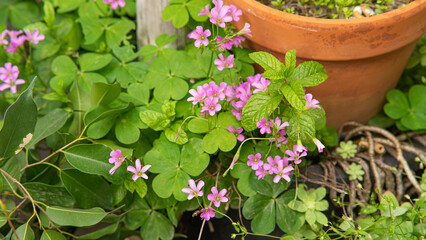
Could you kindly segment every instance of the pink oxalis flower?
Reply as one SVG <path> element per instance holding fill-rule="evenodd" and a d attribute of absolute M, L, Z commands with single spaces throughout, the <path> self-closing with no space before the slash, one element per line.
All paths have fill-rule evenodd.
<path fill-rule="evenodd" d="M 201 180 L 199 181 L 197 185 L 196 185 L 194 180 L 193 179 L 189 179 L 191 180 L 188 180 L 189 186 L 191 188 L 184 188 L 183 187 L 182 192 L 187 193 L 189 194 L 188 199 L 189 200 L 190 200 L 195 197 L 202 196 L 203 196 L 203 191 L 201 191 L 201 189 L 204 185 L 204 182 Z"/>
<path fill-rule="evenodd" d="M 0 84 L 0 91 L 3 91 L 9 88 L 12 93 L 16 93 L 17 91 L 17 85 L 20 85 L 25 83 L 26 82 L 22 79 L 17 79 L 19 74 L 19 70 L 17 66 L 13 66 L 10 62 L 6 62 L 8 63 L 5 63 L 4 67 L 0 67 L 0 79 L 3 83 Z"/>
<path fill-rule="evenodd" d="M 225 28 L 226 25 L 224 24 L 227 22 L 231 22 L 233 18 L 228 14 L 230 6 L 224 5 L 222 0 L 216 0 L 212 2 L 215 4 L 215 7 L 211 9 L 210 14 L 211 12 L 210 22 L 222 28 Z"/>
<path fill-rule="evenodd" d="M 206 208 L 204 208 L 201 210 L 202 212 L 200 215 L 200 217 L 206 219 L 204 220 L 208 221 L 215 216 L 215 213 L 214 213 L 212 208 L 210 207 Z"/>
<path fill-rule="evenodd" d="M 25 30 L 26 38 L 29 42 L 33 44 L 38 44 L 40 40 L 41 41 L 45 39 L 45 36 L 43 34 L 39 34 L 39 32 L 36 28 L 32 33 L 28 30 Z"/>
<path fill-rule="evenodd" d="M 260 128 L 260 132 L 261 134 L 265 134 L 265 132 L 267 133 L 271 133 L 271 131 L 272 123 L 271 123 L 264 118 L 262 118 L 260 122 L 257 123 L 257 127 Z"/>
<path fill-rule="evenodd" d="M 208 38 L 211 34 L 210 30 L 208 29 L 207 28 L 204 32 L 202 26 L 197 26 L 195 30 L 188 34 L 188 37 L 192 39 L 196 39 L 194 45 L 199 48 L 202 43 L 205 47 L 206 46 L 209 44 Z"/>
<path fill-rule="evenodd" d="M 210 116 L 213 116 L 215 113 L 220 111 L 221 110 L 221 106 L 222 105 L 218 104 L 218 99 L 216 98 L 206 98 L 204 101 L 205 104 L 202 109 L 204 113 L 205 112 L 208 112 Z"/>
<path fill-rule="evenodd" d="M 132 178 L 135 182 L 139 177 L 146 179 L 148 179 L 148 175 L 144 173 L 152 166 L 150 165 L 146 165 L 142 167 L 142 166 L 139 159 L 136 159 L 135 163 L 135 167 L 131 166 L 128 166 L 127 170 L 135 174 L 132 177 Z"/>
<path fill-rule="evenodd" d="M 323 150 L 325 147 L 317 138 L 313 138 L 313 142 L 315 143 L 317 147 L 319 152 L 323 152 Z"/>
<path fill-rule="evenodd" d="M 268 175 L 268 171 L 262 168 L 262 167 L 258 167 L 260 168 L 255 172 L 256 176 L 258 176 L 258 180 L 263 179 L 264 179 L 265 176 Z"/>
<path fill-rule="evenodd" d="M 263 161 L 261 159 L 261 155 L 262 154 L 258 153 L 254 155 L 252 155 L 252 154 L 248 156 L 249 161 L 247 161 L 247 165 L 252 167 L 253 170 L 257 170 L 258 169 L 263 165 Z"/>
<path fill-rule="evenodd" d="M 196 105 L 198 103 L 203 103 L 205 98 L 206 98 L 206 93 L 202 86 L 198 86 L 197 89 L 198 90 L 193 89 L 189 90 L 189 92 L 192 96 L 187 99 L 187 101 L 192 101 L 193 105 Z"/>
<path fill-rule="evenodd" d="M 241 134 L 243 130 L 243 128 L 239 128 L 235 129 L 232 125 L 230 125 L 227 127 L 228 131 L 229 131 L 235 135 L 238 141 L 242 142 L 245 139 L 244 135 Z"/>
<path fill-rule="evenodd" d="M 282 177 L 284 179 L 288 182 L 290 182 L 290 178 L 289 175 L 294 168 L 293 169 L 292 165 L 285 161 L 279 161 L 278 164 L 277 168 L 275 173 L 278 174 L 274 177 L 273 181 L 274 183 L 278 183 Z"/>
<path fill-rule="evenodd" d="M 122 155 L 121 150 L 117 149 L 116 151 L 111 151 L 110 156 L 112 157 L 110 158 L 109 159 L 109 163 L 117 165 L 119 165 L 123 162 L 125 158 Z"/>
<path fill-rule="evenodd" d="M 307 148 L 302 148 L 302 151 L 298 151 L 298 146 L 296 145 L 293 146 L 293 151 L 289 150 L 285 151 L 285 153 L 289 156 L 288 160 L 290 160 L 294 161 L 295 164 L 300 164 L 302 162 L 301 157 L 303 157 L 307 155 L 306 150 L 307 152 Z"/>
<path fill-rule="evenodd" d="M 209 201 L 213 201 L 214 205 L 217 207 L 219 207 L 221 202 L 227 202 L 228 200 L 229 199 L 225 197 L 227 191 L 226 189 L 222 189 L 219 193 L 216 187 L 213 187 L 211 188 L 212 194 L 209 194 L 207 197 Z"/>
<path fill-rule="evenodd" d="M 305 109 L 316 108 L 320 108 L 318 109 L 322 108 L 318 105 L 319 103 L 319 101 L 315 99 L 314 100 L 312 94 L 309 94 L 309 93 L 305 95 L 305 98 L 307 102 L 306 101 Z"/>
<path fill-rule="evenodd" d="M 218 70 L 221 71 L 225 68 L 232 68 L 234 65 L 234 55 L 232 55 L 232 54 L 225 58 L 221 52 L 218 56 L 219 58 L 220 59 L 215 59 L 214 64 L 218 66 Z"/>

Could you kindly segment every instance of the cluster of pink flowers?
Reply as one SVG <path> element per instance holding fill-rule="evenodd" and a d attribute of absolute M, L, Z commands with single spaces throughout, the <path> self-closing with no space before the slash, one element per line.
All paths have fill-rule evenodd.
<path fill-rule="evenodd" d="M 123 7 L 124 7 L 126 3 L 125 2 L 124 0 L 104 0 L 102 1 L 106 4 L 110 4 L 112 8 L 113 10 L 114 8 L 114 10 L 118 8 L 118 6 Z M 92 1 L 97 1 L 95 0 L 94 0 Z"/>
<path fill-rule="evenodd" d="M 212 24 L 216 25 L 221 28 L 225 28 L 227 23 L 234 21 L 239 21 L 243 12 L 234 5 L 224 5 L 222 0 L 213 0 L 214 7 L 210 10 L 208 4 L 200 11 L 199 16 L 203 15 L 209 17 Z M 243 29 L 235 34 L 225 36 L 225 37 L 218 36 L 214 36 L 212 42 L 213 46 L 212 48 L 220 51 L 221 52 L 232 49 L 233 46 L 240 46 L 244 38 L 240 35 L 246 34 L 251 36 L 250 24 L 246 23 Z M 202 26 L 197 26 L 195 30 L 188 34 L 188 37 L 195 40 L 194 46 L 199 47 L 202 45 L 205 47 L 210 43 L 208 39 L 211 35 L 211 31 L 207 29 L 205 31 Z M 220 71 L 226 68 L 231 68 L 235 66 L 234 59 L 234 55 L 230 54 L 230 55 L 226 57 L 221 53 L 217 56 L 220 58 L 214 61 Z"/>
<path fill-rule="evenodd" d="M 200 114 L 204 115 L 208 113 L 211 116 L 215 115 L 215 113 L 220 111 L 222 108 L 218 100 L 224 100 L 226 96 L 224 92 L 227 86 L 227 84 L 223 82 L 218 86 L 215 82 L 211 81 L 208 85 L 207 83 L 202 86 L 197 86 L 197 90 L 193 89 L 189 90 L 189 92 L 192 96 L 187 99 L 187 101 L 192 101 L 194 106 L 198 103 L 202 106 L 202 111 L 201 109 Z"/>
<path fill-rule="evenodd" d="M 287 122 L 282 123 L 280 118 L 278 117 L 277 116 L 275 120 L 271 119 L 268 121 L 264 118 L 262 118 L 260 122 L 257 123 L 257 126 L 260 130 L 261 135 L 262 134 L 269 133 L 267 134 L 272 134 L 274 136 L 270 136 L 269 141 L 272 142 L 276 142 L 276 147 L 280 147 L 282 144 L 286 144 L 287 142 L 285 135 L 286 135 L 285 128 L 287 126 L 289 126 L 289 123 Z"/>
<path fill-rule="evenodd" d="M 132 179 L 135 181 L 139 178 L 149 179 L 146 173 L 145 172 L 152 166 L 150 165 L 146 165 L 142 167 L 140 160 L 141 159 L 136 159 L 135 163 L 135 167 L 131 166 L 128 166 L 127 169 L 128 171 L 133 173 Z M 121 150 L 115 150 L 117 151 L 112 151 L 110 154 L 111 158 L 109 159 L 109 163 L 114 164 L 114 165 L 109 172 L 112 176 L 115 172 L 121 165 L 124 161 L 125 159 L 126 158 L 122 156 Z"/>
<path fill-rule="evenodd" d="M 219 207 L 221 202 L 228 202 L 228 198 L 224 196 L 227 194 L 227 190 L 225 189 L 220 190 L 222 191 L 218 191 L 217 187 L 212 187 L 211 190 L 212 193 L 207 196 L 207 200 L 211 201 L 209 205 L 201 210 L 202 212 L 200 216 L 200 217 L 205 219 L 207 221 L 214 217 L 215 215 L 212 208 L 211 207 L 212 203 L 215 207 Z M 205 183 L 201 180 L 199 181 L 197 185 L 196 185 L 194 180 L 190 179 L 189 181 L 188 179 L 189 188 L 184 188 L 183 187 L 182 192 L 190 194 L 188 196 L 188 200 L 190 200 L 194 198 L 195 197 L 199 197 L 203 196 L 203 191 L 201 191 L 201 190 Z"/>
<path fill-rule="evenodd" d="M 29 30 L 25 30 L 25 34 L 21 34 L 24 32 L 21 30 L 16 31 L 10 30 L 4 30 L 0 35 L 0 46 L 4 45 L 5 47 L 6 45 L 6 51 L 12 53 L 16 52 L 18 48 L 24 45 L 25 41 L 27 41 L 31 44 L 38 44 L 39 42 L 40 41 L 45 39 L 45 36 L 43 34 L 39 34 L 39 32 L 36 28 L 32 33 Z M 8 36 L 9 40 L 6 39 L 6 36 Z"/>
<path fill-rule="evenodd" d="M 261 92 L 266 92 L 267 88 L 270 83 L 270 81 L 263 77 L 262 78 L 262 74 L 255 74 L 257 75 L 247 77 L 247 82 L 242 82 L 235 86 L 228 86 L 225 91 L 225 95 L 228 97 L 226 101 L 232 101 L 232 105 L 234 109 L 232 110 L 232 114 L 238 119 L 236 120 L 241 120 L 241 116 L 242 110 L 245 105 L 254 93 Z"/>
<path fill-rule="evenodd" d="M 258 176 L 258 179 L 264 179 L 265 175 L 275 174 L 272 182 L 278 183 L 282 177 L 284 179 L 288 182 L 291 180 L 289 176 L 294 169 L 290 161 L 292 161 L 296 164 L 301 164 L 301 158 L 307 155 L 307 148 L 302 145 L 293 145 L 293 151 L 288 150 L 284 153 L 289 156 L 282 157 L 278 155 L 274 157 L 268 156 L 266 159 L 267 162 L 261 161 L 262 157 L 260 153 L 256 153 L 255 155 L 249 155 L 248 158 L 247 165 L 256 171 L 256 176 Z"/>
<path fill-rule="evenodd" d="M 18 79 L 19 74 L 19 70 L 18 67 L 13 65 L 9 62 L 5 63 L 4 67 L 0 67 L 0 79 L 3 83 L 0 84 L 0 91 L 3 91 L 9 88 L 12 93 L 16 93 L 17 91 L 17 85 L 20 85 L 25 83 L 26 82 L 22 79 Z"/>

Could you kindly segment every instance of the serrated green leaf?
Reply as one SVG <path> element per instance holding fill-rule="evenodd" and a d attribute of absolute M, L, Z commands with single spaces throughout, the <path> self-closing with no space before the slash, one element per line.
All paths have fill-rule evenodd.
<path fill-rule="evenodd" d="M 253 95 L 248 101 L 244 107 L 242 113 L 241 117 L 241 121 L 242 125 L 246 131 L 252 131 L 257 128 L 256 124 L 263 118 L 268 119 L 270 115 L 278 106 L 282 99 L 282 96 L 274 96 L 274 97 L 262 92 L 260 92 Z"/>
<path fill-rule="evenodd" d="M 156 131 L 164 130 L 170 124 L 170 120 L 165 114 L 150 110 L 148 110 L 140 112 L 140 117 L 143 122 L 151 128 Z"/>
<path fill-rule="evenodd" d="M 297 114 L 290 118 L 288 127 L 286 127 L 286 131 L 290 139 L 294 142 L 296 142 L 298 138 L 300 138 L 302 142 L 306 142 L 311 141 L 312 137 L 315 136 L 315 122 L 311 115 L 304 113 L 306 112 L 302 112 Z"/>
<path fill-rule="evenodd" d="M 311 87 L 316 86 L 325 81 L 328 77 L 324 68 L 320 63 L 313 61 L 308 61 L 300 64 L 298 66 L 290 76 L 288 80 L 290 83 L 294 81 L 298 81 L 302 87 Z"/>
<path fill-rule="evenodd" d="M 286 84 L 282 85 L 281 90 L 281 91 L 286 99 L 291 105 L 293 107 L 297 109 L 298 110 L 303 110 L 306 104 L 305 94 L 303 90 L 303 88 L 299 81 L 293 81 L 288 84 Z"/>
<path fill-rule="evenodd" d="M 254 52 L 249 54 L 250 58 L 265 69 L 265 71 L 283 72 L 284 68 L 284 64 L 281 63 L 276 57 L 269 53 L 265 52 Z"/>

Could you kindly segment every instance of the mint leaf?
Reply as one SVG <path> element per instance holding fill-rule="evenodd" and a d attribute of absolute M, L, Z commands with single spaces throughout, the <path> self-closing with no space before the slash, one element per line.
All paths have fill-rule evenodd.
<path fill-rule="evenodd" d="M 248 101 L 244 107 L 242 113 L 241 117 L 241 121 L 242 125 L 246 131 L 252 131 L 257 128 L 256 124 L 263 118 L 268 119 L 270 115 L 278 106 L 282 99 L 282 96 L 274 96 L 274 97 L 262 92 L 260 92 L 253 95 Z"/>

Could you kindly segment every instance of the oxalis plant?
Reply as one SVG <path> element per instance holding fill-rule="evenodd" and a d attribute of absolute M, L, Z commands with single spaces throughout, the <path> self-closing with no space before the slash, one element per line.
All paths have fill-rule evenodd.
<path fill-rule="evenodd" d="M 252 53 L 239 47 L 245 36 L 251 34 L 249 23 L 238 33 L 229 23 L 238 21 L 242 13 L 232 5 L 225 5 L 219 0 L 205 6 L 194 20 L 201 24 L 187 35 L 196 42 L 182 51 L 164 48 L 176 38 L 161 34 L 155 45 L 147 45 L 135 53 L 130 32 L 134 23 L 125 17 L 129 1 L 123 5 L 123 1 L 87 1 L 75 2 L 46 2 L 43 6 L 43 16 L 37 17 L 28 33 L 7 31 L 2 40 L 3 51 L 13 42 L 26 58 L 27 65 L 19 66 L 25 77 L 17 75 L 18 55 L 6 55 L 8 60 L 0 70 L 2 95 L 11 103 L 4 115 L 4 123 L 0 132 L 0 152 L 3 194 L 0 224 L 10 226 L 2 237 L 9 239 L 63 239 L 70 238 L 93 239 L 118 239 L 137 233 L 144 239 L 172 239 L 180 217 L 184 211 L 193 211 L 203 222 L 227 216 L 237 232 L 231 237 L 269 234 L 277 226 L 288 234 L 311 231 L 314 235 L 322 231 L 320 224 L 328 222 L 324 217 L 323 189 L 311 194 L 304 190 L 288 190 L 289 182 L 297 177 L 299 164 L 303 164 L 308 152 L 323 151 L 324 146 L 316 135 L 326 136 L 324 111 L 317 100 L 303 88 L 317 86 L 327 78 L 324 68 L 317 62 L 304 62 L 296 67 L 296 50 L 287 51 L 284 64 L 270 54 L 263 52 Z M 250 232 L 241 221 L 234 221 L 226 215 L 229 207 L 241 209 L 244 217 L 252 220 Z M 254 74 L 253 62 L 264 68 L 264 74 Z M 149 65 L 135 60 L 139 55 L 144 63 L 157 56 Z M 69 26 L 69 33 L 59 31 L 63 25 Z M 23 45 L 18 41 L 21 36 L 29 41 Z M 301 207 L 302 201 L 316 206 Z M 312 211 L 317 219 L 307 213 Z M 83 229 L 84 234 L 73 228 Z"/>

